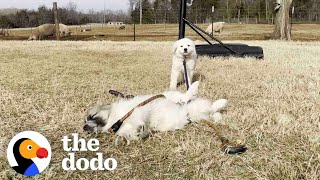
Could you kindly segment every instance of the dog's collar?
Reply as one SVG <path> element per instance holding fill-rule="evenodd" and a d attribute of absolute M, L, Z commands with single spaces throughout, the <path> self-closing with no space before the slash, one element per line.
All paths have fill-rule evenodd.
<path fill-rule="evenodd" d="M 127 113 L 120 119 L 109 128 L 108 131 L 112 133 L 116 133 L 120 128 L 123 122 L 134 112 L 135 108 L 143 106 L 156 99 L 165 97 L 164 95 L 160 94 L 158 95 L 156 95 L 142 102 L 132 109 Z"/>
<path fill-rule="evenodd" d="M 184 61 L 186 61 L 187 58 L 191 56 L 183 55 L 182 56 Z"/>

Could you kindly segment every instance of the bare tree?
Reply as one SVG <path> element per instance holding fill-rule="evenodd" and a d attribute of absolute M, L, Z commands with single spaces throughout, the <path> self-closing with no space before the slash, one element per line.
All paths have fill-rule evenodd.
<path fill-rule="evenodd" d="M 292 4 L 292 0 L 276 0 L 276 4 L 275 11 L 276 13 L 274 31 L 274 38 L 276 39 L 287 40 L 291 40 L 290 29 L 290 15 L 289 17 L 291 2 Z"/>
<path fill-rule="evenodd" d="M 74 24 L 76 22 L 78 23 L 80 21 L 79 17 L 79 13 L 77 11 L 77 4 L 74 4 L 76 3 L 70 1 L 66 6 L 65 8 L 67 13 L 66 14 L 67 16 L 65 20 L 67 24 Z"/>

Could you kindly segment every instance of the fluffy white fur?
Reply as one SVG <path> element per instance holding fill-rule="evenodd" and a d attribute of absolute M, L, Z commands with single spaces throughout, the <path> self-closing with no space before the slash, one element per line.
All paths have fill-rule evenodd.
<path fill-rule="evenodd" d="M 136 108 L 132 114 L 124 122 L 116 134 L 119 137 L 124 137 L 129 142 L 132 140 L 136 140 L 148 136 L 150 132 L 161 131 L 172 131 L 183 128 L 191 122 L 196 122 L 205 119 L 213 119 L 217 116 L 219 121 L 221 117 L 220 111 L 227 105 L 227 100 L 221 99 L 213 102 L 209 100 L 197 97 L 199 82 L 195 82 L 185 94 L 177 91 L 168 91 L 164 92 L 165 98 L 159 98 L 141 107 Z M 144 96 L 137 96 L 131 99 L 122 99 L 109 105 L 97 105 L 88 111 L 84 130 L 90 133 L 94 133 L 99 131 L 108 132 L 108 129 L 118 120 L 133 108 L 153 95 L 146 95 Z"/>
<path fill-rule="evenodd" d="M 194 42 L 188 38 L 184 38 L 179 40 L 174 43 L 173 52 L 172 67 L 171 71 L 170 88 L 171 90 L 175 90 L 177 86 L 178 80 L 179 79 L 184 79 L 184 72 L 183 61 L 185 58 L 186 62 L 186 63 L 188 79 L 189 84 L 193 84 L 191 83 L 194 73 L 197 61 L 197 56 Z"/>

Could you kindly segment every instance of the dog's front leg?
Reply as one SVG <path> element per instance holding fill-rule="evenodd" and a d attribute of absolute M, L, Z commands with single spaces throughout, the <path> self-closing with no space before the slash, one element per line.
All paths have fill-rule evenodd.
<path fill-rule="evenodd" d="M 115 146 L 118 146 L 120 141 L 123 139 L 123 136 L 117 136 L 115 142 Z"/>
<path fill-rule="evenodd" d="M 171 74 L 170 85 L 170 89 L 172 90 L 176 90 L 177 84 L 179 73 L 179 71 L 174 68 L 172 68 Z"/>
<path fill-rule="evenodd" d="M 118 146 L 120 141 L 125 140 L 126 140 L 126 145 L 130 145 L 130 141 L 127 137 L 123 136 L 117 136 L 115 142 L 115 146 Z"/>
<path fill-rule="evenodd" d="M 193 70 L 187 70 L 187 74 L 189 86 L 190 85 L 192 84 L 193 74 L 194 73 Z"/>

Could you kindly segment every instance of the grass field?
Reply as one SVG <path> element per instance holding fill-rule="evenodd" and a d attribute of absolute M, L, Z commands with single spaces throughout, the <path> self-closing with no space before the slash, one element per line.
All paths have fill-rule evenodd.
<path fill-rule="evenodd" d="M 250 58 L 216 58 L 200 57 L 196 75 L 202 81 L 199 96 L 211 99 L 226 98 L 231 102 L 223 115 L 224 119 L 219 126 L 227 138 L 238 139 L 246 143 L 249 149 L 244 155 L 225 155 L 219 150 L 219 140 L 210 133 L 210 128 L 199 124 L 192 124 L 182 130 L 164 133 L 158 133 L 144 141 L 135 142 L 128 146 L 114 147 L 115 137 L 106 134 L 88 135 L 82 132 L 83 120 L 86 109 L 98 102 L 110 102 L 117 99 L 107 93 L 110 88 L 135 95 L 142 94 L 156 94 L 168 89 L 171 60 L 171 49 L 173 42 L 116 42 L 102 41 L 76 42 L 36 41 L 1 41 L 0 46 L 0 123 L 0 179 L 22 179 L 21 175 L 16 174 L 9 166 L 6 159 L 6 150 L 9 140 L 17 133 L 26 130 L 33 130 L 42 133 L 50 141 L 53 154 L 50 166 L 41 174 L 35 178 L 40 179 L 221 179 L 320 179 L 320 75 L 320 42 L 247 41 L 243 43 L 264 47 L 265 60 L 257 60 Z M 118 167 L 114 172 L 88 171 L 62 171 L 61 162 L 68 154 L 62 150 L 62 136 L 78 132 L 80 137 L 99 139 L 101 145 L 99 151 L 103 152 L 105 158 L 114 157 L 118 162 Z M 75 157 L 95 158 L 95 152 L 78 152 Z M 179 88 L 184 91 L 184 85 Z"/>
<path fill-rule="evenodd" d="M 82 40 L 86 41 L 91 40 L 101 40 L 124 41 L 133 41 L 133 25 L 126 25 L 126 30 L 119 30 L 117 26 L 103 26 L 100 24 L 96 24 L 91 27 L 92 31 L 80 32 L 80 27 L 72 26 L 73 36 L 62 38 L 62 40 Z M 273 25 L 265 24 L 226 24 L 223 32 L 221 35 L 217 33 L 214 35 L 221 40 L 268 40 L 272 39 Z M 178 39 L 178 24 L 144 24 L 142 25 L 136 25 L 136 41 L 142 41 L 146 40 L 151 41 L 172 41 Z M 320 41 L 320 24 L 294 24 L 292 31 L 292 38 L 296 41 Z M 31 32 L 31 28 L 25 28 L 23 29 L 16 29 L 11 32 L 11 36 L 0 36 L 0 40 L 27 40 Z M 195 39 L 202 39 L 188 27 L 186 29 L 186 35 Z M 205 30 L 207 26 L 206 24 L 197 24 Z M 55 39 L 54 36 L 48 39 Z M 88 25 L 86 28 L 90 28 Z"/>

